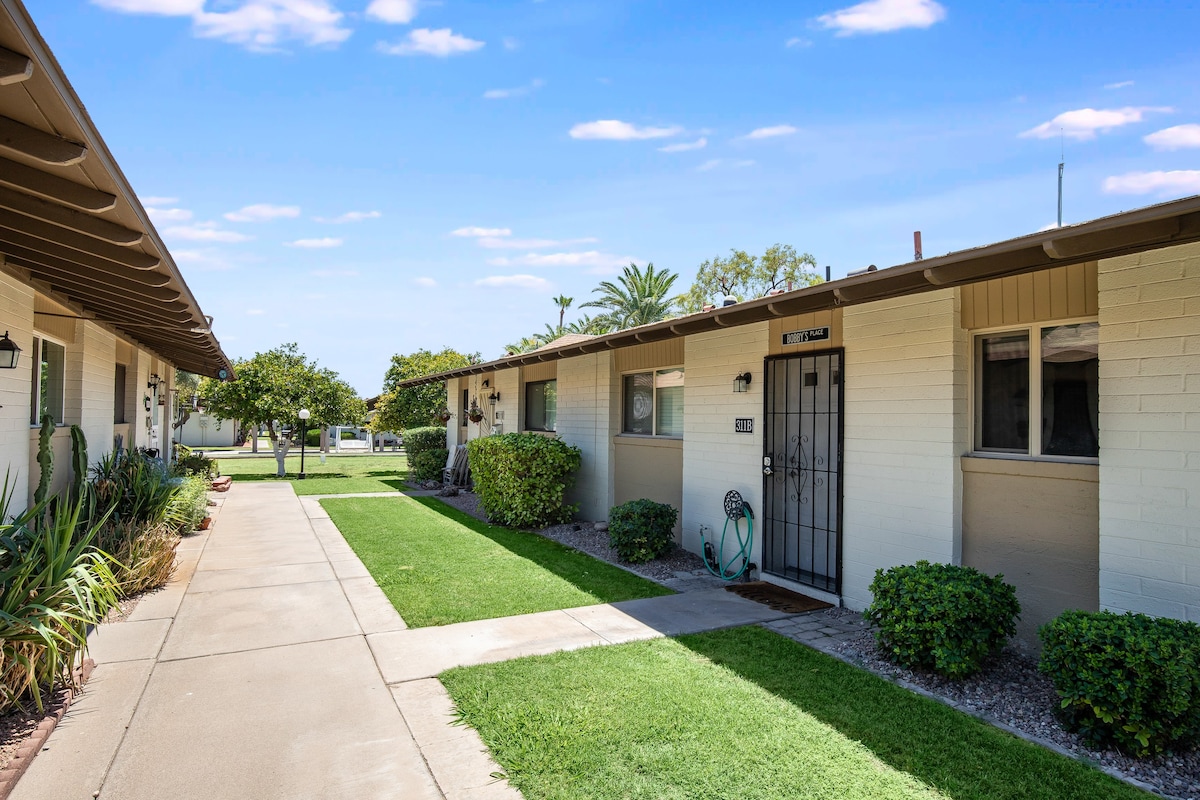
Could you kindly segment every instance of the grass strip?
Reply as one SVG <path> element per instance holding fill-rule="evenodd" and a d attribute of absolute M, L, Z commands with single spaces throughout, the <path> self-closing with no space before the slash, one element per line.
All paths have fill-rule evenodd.
<path fill-rule="evenodd" d="M 401 455 L 379 456 L 349 455 L 330 455 L 322 466 L 318 453 L 309 453 L 305 459 L 306 480 L 296 479 L 300 469 L 300 458 L 298 454 L 289 456 L 285 462 L 286 478 L 276 477 L 276 462 L 273 457 L 255 458 L 242 456 L 218 459 L 222 474 L 233 476 L 235 481 L 290 481 L 297 495 L 342 494 L 408 490 L 404 482 L 408 469 L 406 458 Z"/>
<path fill-rule="evenodd" d="M 341 532 L 409 626 L 416 627 L 448 624 L 669 594 L 664 587 L 538 535 L 491 525 L 468 516 L 433 498 L 336 498 L 320 501 Z"/>
<path fill-rule="evenodd" d="M 441 676 L 465 722 L 477 729 L 511 782 L 530 800 L 557 798 L 721 798 L 816 798 L 834 800 L 949 798 L 956 800 L 1132 800 L 1151 796 L 1085 765 L 1058 755 L 762 628 L 748 627 L 617 646 L 602 647 L 448 671 Z"/>

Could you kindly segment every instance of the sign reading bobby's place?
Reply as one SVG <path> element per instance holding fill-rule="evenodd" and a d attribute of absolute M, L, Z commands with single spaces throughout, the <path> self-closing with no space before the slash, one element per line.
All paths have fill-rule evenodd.
<path fill-rule="evenodd" d="M 802 344 L 812 342 L 830 340 L 830 326 L 823 326 L 808 329 L 790 332 L 786 332 L 782 334 L 782 343 L 784 346 Z"/>

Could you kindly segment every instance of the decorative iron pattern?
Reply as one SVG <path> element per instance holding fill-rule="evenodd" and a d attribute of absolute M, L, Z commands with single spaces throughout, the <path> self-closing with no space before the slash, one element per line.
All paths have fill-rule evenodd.
<path fill-rule="evenodd" d="M 774 357 L 765 362 L 763 571 L 829 592 L 840 592 L 841 541 L 842 351 Z"/>

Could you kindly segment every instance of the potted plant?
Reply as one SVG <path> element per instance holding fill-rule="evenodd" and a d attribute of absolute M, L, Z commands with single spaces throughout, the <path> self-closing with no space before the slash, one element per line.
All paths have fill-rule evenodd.
<path fill-rule="evenodd" d="M 440 422 L 444 424 L 452 418 L 453 414 L 447 408 L 443 407 L 436 412 L 434 416 Z"/>
<path fill-rule="evenodd" d="M 466 413 L 469 420 L 474 423 L 478 423 L 482 421 L 484 417 L 484 411 L 478 406 L 477 399 L 472 398 L 471 404 Z"/>

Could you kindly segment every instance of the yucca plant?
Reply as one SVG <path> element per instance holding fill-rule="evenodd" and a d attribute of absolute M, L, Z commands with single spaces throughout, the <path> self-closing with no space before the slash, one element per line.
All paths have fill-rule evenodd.
<path fill-rule="evenodd" d="M 174 573 L 175 549 L 181 539 L 165 522 L 149 523 L 122 521 L 110 521 L 98 530 L 97 546 L 111 561 L 111 571 L 115 578 L 117 593 L 123 599 L 163 586 Z"/>
<path fill-rule="evenodd" d="M 86 650 L 88 625 L 97 624 L 117 601 L 116 581 L 108 557 L 92 548 L 95 532 L 106 518 L 92 525 L 81 525 L 81 503 L 58 502 L 53 512 L 46 509 L 53 499 L 46 499 L 8 520 L 12 495 L 6 475 L 0 506 L 0 712 L 31 697 L 39 710 L 43 709 L 43 693 L 52 691 L 59 682 L 68 679 L 78 656 Z"/>
<path fill-rule="evenodd" d="M 207 514 L 207 493 L 208 481 L 198 476 L 183 477 L 178 490 L 171 498 L 164 517 L 166 524 L 178 533 L 185 534 L 195 531 Z"/>

